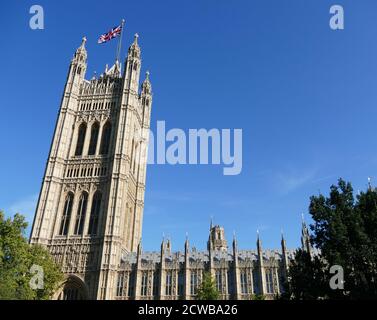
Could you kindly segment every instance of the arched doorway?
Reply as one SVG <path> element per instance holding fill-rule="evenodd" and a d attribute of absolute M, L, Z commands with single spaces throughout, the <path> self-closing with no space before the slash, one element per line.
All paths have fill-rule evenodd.
<path fill-rule="evenodd" d="M 84 300 L 88 299 L 88 295 L 87 288 L 84 282 L 78 277 L 74 275 L 70 275 L 62 285 L 60 290 L 56 297 L 57 300 Z"/>

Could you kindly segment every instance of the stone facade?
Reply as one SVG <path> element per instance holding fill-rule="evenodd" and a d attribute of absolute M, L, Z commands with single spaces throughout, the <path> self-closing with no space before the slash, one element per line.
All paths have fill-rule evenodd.
<path fill-rule="evenodd" d="M 76 51 L 70 65 L 38 203 L 30 240 L 31 244 L 42 244 L 48 248 L 67 276 L 67 281 L 58 297 L 62 298 L 107 299 L 114 298 L 117 271 L 123 252 L 135 252 L 141 237 L 144 201 L 148 136 L 142 133 L 149 130 L 152 101 L 152 91 L 148 73 L 139 90 L 139 79 L 141 64 L 141 51 L 137 41 L 139 36 L 135 35 L 134 41 L 129 48 L 123 74 L 118 60 L 110 69 L 106 66 L 104 73 L 89 80 L 85 80 L 87 65 L 86 38 Z"/>
<path fill-rule="evenodd" d="M 142 252 L 140 244 L 136 253 L 124 253 L 120 265 L 115 298 L 120 300 L 139 299 L 176 300 L 180 299 L 189 300 L 195 299 L 204 272 L 210 272 L 215 281 L 217 289 L 220 294 L 220 298 L 225 300 L 232 299 L 252 299 L 256 296 L 262 295 L 267 299 L 273 299 L 278 295 L 282 293 L 284 289 L 283 285 L 286 278 L 290 260 L 295 252 L 287 249 L 284 237 L 281 242 L 281 250 L 262 250 L 261 239 L 257 238 L 257 250 L 239 250 L 235 236 L 232 243 L 232 249 L 228 251 L 224 230 L 221 226 L 211 226 L 207 251 L 198 251 L 193 247 L 190 251 L 188 238 L 186 240 L 183 252 L 172 252 L 170 240 L 163 240 L 160 252 Z"/>
<path fill-rule="evenodd" d="M 134 40 L 129 48 L 123 71 L 118 61 L 110 68 L 106 67 L 104 73 L 89 80 L 85 79 L 87 65 L 86 38 L 76 51 L 70 65 L 36 211 L 30 240 L 31 244 L 40 244 L 47 247 L 66 275 L 66 279 L 54 297 L 58 299 L 194 299 L 204 272 L 210 272 L 214 278 L 222 299 L 249 299 L 254 295 L 263 295 L 270 299 L 281 293 L 293 251 L 287 249 L 283 238 L 281 244 L 281 250 L 263 250 L 258 235 L 257 250 L 238 250 L 237 241 L 233 238 L 232 249 L 228 249 L 224 228 L 211 224 L 207 250 L 199 252 L 193 247 L 190 251 L 188 239 L 182 252 L 172 253 L 170 241 L 163 240 L 160 252 L 142 253 L 141 243 L 148 140 L 152 101 L 152 89 L 148 72 L 139 89 L 139 79 L 141 64 L 141 52 L 136 34 Z M 309 248 L 307 227 L 303 224 L 302 245 Z"/>

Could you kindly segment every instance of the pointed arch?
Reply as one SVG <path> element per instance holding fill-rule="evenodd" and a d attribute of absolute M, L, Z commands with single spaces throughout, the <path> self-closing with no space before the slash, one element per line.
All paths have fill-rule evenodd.
<path fill-rule="evenodd" d="M 79 201 L 76 218 L 76 220 L 74 232 L 77 235 L 82 235 L 83 231 L 84 224 L 85 220 L 87 206 L 88 198 L 88 193 L 84 191 L 81 195 Z"/>
<path fill-rule="evenodd" d="M 67 235 L 68 233 L 71 216 L 73 203 L 74 196 L 72 192 L 69 192 L 66 197 L 63 211 L 60 228 L 59 235 Z"/>
<path fill-rule="evenodd" d="M 100 154 L 105 155 L 107 155 L 109 151 L 110 142 L 111 132 L 111 123 L 107 121 L 103 128 L 103 131 L 101 141 L 101 147 Z"/>
<path fill-rule="evenodd" d="M 62 284 L 60 288 L 56 294 L 55 295 L 54 300 L 87 300 L 89 296 L 88 288 L 84 281 L 79 277 L 75 275 L 71 274 L 70 274 Z"/>
<path fill-rule="evenodd" d="M 91 210 L 90 217 L 88 232 L 89 235 L 97 235 L 98 233 L 98 224 L 101 206 L 102 196 L 101 192 L 97 191 L 94 195 L 93 197 Z"/>
<path fill-rule="evenodd" d="M 88 155 L 95 155 L 96 151 L 97 144 L 99 132 L 99 124 L 100 123 L 96 122 L 92 124 L 91 129 L 90 143 L 89 146 Z"/>
<path fill-rule="evenodd" d="M 79 128 L 78 132 L 77 141 L 76 145 L 75 156 L 81 156 L 83 152 L 83 148 L 86 134 L 87 125 L 84 123 L 82 123 Z"/>

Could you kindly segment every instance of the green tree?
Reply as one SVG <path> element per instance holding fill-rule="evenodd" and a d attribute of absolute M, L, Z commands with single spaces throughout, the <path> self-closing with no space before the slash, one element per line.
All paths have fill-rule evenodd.
<path fill-rule="evenodd" d="M 27 224 L 24 217 L 18 213 L 12 218 L 6 219 L 3 212 L 0 210 L 0 299 L 20 299 L 24 300 L 29 299 L 49 299 L 63 279 L 63 275 L 59 268 L 54 262 L 48 252 L 44 247 L 37 245 L 29 245 L 25 235 Z M 39 270 L 43 270 L 43 288 L 38 289 L 38 281 L 35 280 L 36 272 L 33 272 L 32 265 L 38 266 Z M 35 283 L 37 286 L 30 285 Z"/>
<path fill-rule="evenodd" d="M 250 300 L 265 300 L 266 298 L 264 295 L 260 294 L 252 294 L 250 298 L 252 299 Z"/>
<path fill-rule="evenodd" d="M 359 193 L 355 200 L 352 185 L 339 178 L 338 184 L 330 186 L 330 193 L 328 197 L 322 195 L 310 197 L 309 211 L 314 222 L 311 226 L 311 242 L 318 250 L 319 254 L 311 259 L 308 254 L 298 250 L 289 273 L 290 280 L 289 287 L 289 295 L 299 299 L 317 299 L 321 298 L 342 299 L 377 299 L 377 190 L 370 187 L 364 192 Z M 334 290 L 330 288 L 329 281 L 334 274 L 330 274 L 330 267 L 338 264 L 344 271 L 344 290 Z"/>
<path fill-rule="evenodd" d="M 198 287 L 197 298 L 199 300 L 215 300 L 219 299 L 219 291 L 217 290 L 215 281 L 211 275 L 210 272 L 204 272 L 202 282 L 199 288 Z"/>
<path fill-rule="evenodd" d="M 326 282 L 326 277 L 323 264 L 319 257 L 312 257 L 305 251 L 298 249 L 295 254 L 295 259 L 290 263 L 289 274 L 290 282 L 285 284 L 285 291 L 280 298 L 283 299 L 311 300 L 326 296 L 329 288 Z"/>

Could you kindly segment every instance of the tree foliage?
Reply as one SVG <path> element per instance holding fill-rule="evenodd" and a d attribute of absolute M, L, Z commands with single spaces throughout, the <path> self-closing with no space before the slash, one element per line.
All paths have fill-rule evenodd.
<path fill-rule="evenodd" d="M 329 196 L 320 195 L 311 197 L 309 211 L 314 222 L 311 226 L 311 241 L 313 246 L 318 249 L 318 255 L 312 258 L 305 252 L 298 250 L 289 272 L 289 294 L 296 299 L 319 299 L 323 298 L 340 299 L 377 299 L 377 190 L 370 187 L 364 192 L 360 192 L 355 198 L 351 184 L 340 179 L 337 185 L 331 185 Z M 330 288 L 329 281 L 334 274 L 330 274 L 330 267 L 338 264 L 344 271 L 344 290 L 334 290 Z"/>
<path fill-rule="evenodd" d="M 202 282 L 199 288 L 198 287 L 197 298 L 199 300 L 215 300 L 219 299 L 219 291 L 217 290 L 215 281 L 212 276 L 210 272 L 204 272 Z"/>
<path fill-rule="evenodd" d="M 321 296 L 323 298 L 327 296 L 328 287 L 328 283 L 326 283 L 326 276 L 322 262 L 318 256 L 312 258 L 309 253 L 301 249 L 298 249 L 295 254 L 295 258 L 291 262 L 289 270 L 289 283 L 285 283 L 285 292 L 283 293 L 281 298 L 286 299 L 309 300 L 317 299 Z"/>
<path fill-rule="evenodd" d="M 24 236 L 27 225 L 23 216 L 17 213 L 12 219 L 10 218 L 6 219 L 3 212 L 0 210 L 0 299 L 16 300 L 36 299 L 41 300 L 50 298 L 63 278 L 63 275 L 59 268 L 54 262 L 47 250 L 43 247 L 38 245 L 29 245 L 25 236 Z M 39 289 L 33 289 L 29 282 L 39 283 L 33 280 L 36 273 L 31 269 L 33 265 L 39 266 L 43 272 L 43 288 Z"/>

